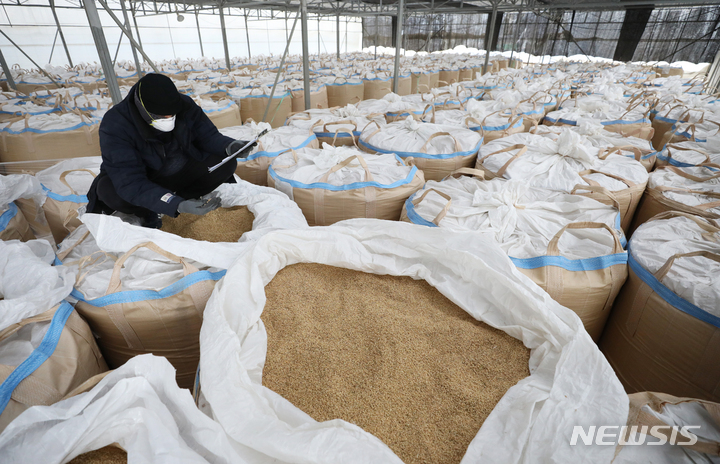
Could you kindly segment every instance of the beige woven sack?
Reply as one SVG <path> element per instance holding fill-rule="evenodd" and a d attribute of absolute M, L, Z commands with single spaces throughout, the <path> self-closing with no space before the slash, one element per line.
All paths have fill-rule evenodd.
<path fill-rule="evenodd" d="M 595 342 L 599 341 L 601 335 L 615 299 L 627 277 L 627 263 L 613 265 L 602 269 L 586 271 L 572 271 L 552 265 L 529 269 L 518 268 L 519 271 L 529 277 L 549 294 L 556 301 L 572 310 L 579 316 L 588 332 Z M 557 233 L 548 244 L 547 256 L 559 256 L 558 242 L 562 234 L 569 229 L 604 228 L 613 236 L 614 244 L 612 254 L 624 252 L 617 233 L 605 224 L 593 222 L 577 222 L 566 225 Z"/>
<path fill-rule="evenodd" d="M 349 104 L 356 104 L 364 99 L 364 82 L 356 83 L 344 83 L 338 83 L 338 80 L 345 79 L 339 77 L 335 79 L 334 84 L 326 85 L 327 99 L 327 107 L 331 108 L 336 107 L 344 107 Z M 300 111 L 304 111 L 304 108 Z"/>
<path fill-rule="evenodd" d="M 292 111 L 291 95 L 288 93 L 281 96 L 274 95 L 265 121 L 263 117 L 269 101 L 269 96 L 259 95 L 255 95 L 244 97 L 240 100 L 240 111 L 243 124 L 250 119 L 259 122 L 269 122 L 274 129 L 284 125 L 286 118 Z"/>
<path fill-rule="evenodd" d="M 0 230 L 0 240 L 19 240 L 25 242 L 36 238 L 32 231 L 28 222 L 16 204 L 10 202 L 8 210 L 1 214 L 0 217 L 5 216 L 6 218 L 10 218 L 4 229 Z"/>
<path fill-rule="evenodd" d="M 356 218 L 373 218 L 397 221 L 400 217 L 404 202 L 413 194 L 423 186 L 425 182 L 422 171 L 418 169 L 411 182 L 394 188 L 380 188 L 371 186 L 338 191 L 316 188 L 309 189 L 292 187 L 293 198 L 300 208 L 311 226 L 321 226 L 330 225 L 342 220 Z M 339 163 L 325 173 L 319 182 L 326 183 L 330 175 L 346 166 L 356 159 L 365 170 L 365 182 L 375 182 L 365 160 L 361 156 L 353 155 Z M 269 187 L 275 187 L 275 181 L 268 173 L 268 183 Z"/>
<path fill-rule="evenodd" d="M 699 319 L 673 306 L 650 287 L 635 271 L 631 259 L 628 280 L 618 296 L 601 341 L 600 347 L 628 393 L 643 391 L 662 391 L 674 395 L 698 398 L 718 402 L 720 398 L 720 328 Z M 720 256 L 706 251 L 698 251 L 671 256 L 652 277 L 661 282 L 677 258 L 699 256 L 720 262 Z M 668 212 L 655 216 L 652 220 L 682 216 L 693 220 L 710 235 L 720 232 L 720 228 L 717 223 L 680 212 Z M 669 294 L 674 295 L 667 287 L 662 286 Z"/>
<path fill-rule="evenodd" d="M 22 214 L 29 225 L 31 231 L 35 238 L 47 240 L 53 246 L 57 246 L 42 207 L 37 205 L 33 199 L 29 198 L 27 199 L 19 198 L 14 201 L 22 213 Z"/>
<path fill-rule="evenodd" d="M 660 213 L 671 211 L 679 211 L 685 213 L 710 219 L 720 219 L 720 215 L 707 210 L 720 207 L 720 193 L 713 192 L 697 191 L 688 189 L 667 187 L 663 186 L 652 187 L 648 186 L 643 195 L 636 212 L 629 232 L 631 234 L 641 225 Z M 668 191 L 694 193 L 717 199 L 717 200 L 702 205 L 692 206 L 673 200 L 664 195 L 663 193 Z M 699 182 L 720 178 L 720 173 L 714 175 L 706 178 L 701 178 L 687 173 L 673 166 L 663 166 L 657 169 L 666 169 L 671 171 L 680 176 Z M 713 164 L 705 164 L 701 166 L 707 166 L 720 169 L 720 166 Z"/>
<path fill-rule="evenodd" d="M 411 73 L 411 88 L 410 90 L 411 94 L 422 93 L 429 93 L 431 88 L 431 74 L 427 73 Z"/>
<path fill-rule="evenodd" d="M 224 109 L 206 114 L 213 123 L 218 129 L 228 127 L 242 125 L 241 113 L 239 105 L 234 104 L 229 107 Z"/>
<path fill-rule="evenodd" d="M 135 246 L 117 260 L 105 296 L 89 301 L 79 301 L 76 306 L 79 313 L 87 320 L 93 331 L 99 338 L 99 345 L 110 367 L 117 368 L 135 355 L 150 353 L 159 356 L 165 356 L 177 370 L 176 379 L 181 387 L 191 389 L 199 360 L 199 335 L 204 307 L 217 281 L 206 271 L 200 271 L 186 260 L 164 250 L 150 241 Z M 182 264 L 185 277 L 201 272 L 206 274 L 196 276 L 196 282 L 181 289 L 176 293 L 163 298 L 135 301 L 124 296 L 121 290 L 120 271 L 126 260 L 141 247 L 145 247 L 174 262 Z M 82 265 L 79 274 L 84 270 Z"/>
<path fill-rule="evenodd" d="M 322 85 L 319 89 L 312 91 L 310 95 L 310 108 L 317 109 L 328 108 L 328 95 L 326 86 Z M 305 104 L 305 99 L 304 90 L 295 90 L 291 91 L 292 113 L 306 111 Z"/>
<path fill-rule="evenodd" d="M 387 94 L 392 92 L 392 79 L 388 80 L 374 79 L 363 79 L 364 85 L 364 100 L 373 99 L 381 99 Z"/>
<path fill-rule="evenodd" d="M 460 70 L 455 70 L 443 69 L 445 70 L 440 70 L 439 75 L 439 82 L 441 86 L 447 86 L 455 83 L 460 82 Z"/>
<path fill-rule="evenodd" d="M 78 215 L 78 209 L 87 203 L 78 203 L 71 201 L 60 201 L 48 196 L 42 207 L 45 213 L 46 218 L 56 243 L 62 242 L 67 235 L 81 225 Z M 97 175 L 89 169 L 74 169 L 63 172 L 58 179 L 71 190 L 72 195 L 79 195 L 69 184 L 66 179 L 67 175 L 72 172 L 88 172 L 93 178 Z"/>
<path fill-rule="evenodd" d="M 24 161 L 33 160 L 49 160 L 73 158 L 89 156 L 100 156 L 99 131 L 100 123 L 90 125 L 84 125 L 80 128 L 67 131 L 56 131 L 45 133 L 35 133 L 27 130 L 17 134 L 12 134 L 6 131 L 0 131 L 0 162 Z M 25 129 L 29 128 L 28 121 L 30 117 L 26 114 L 23 118 L 25 122 Z M 89 122 L 87 116 L 78 112 L 84 122 Z"/>
<path fill-rule="evenodd" d="M 92 377 L 109 370 L 98 347 L 89 326 L 72 308 L 70 314 L 63 328 L 56 346 L 51 356 L 15 388 L 8 404 L 0 417 L 0 432 L 16 417 L 31 406 L 40 405 L 51 405 L 63 399 L 66 395 Z M 16 333 L 22 328 L 35 323 L 50 322 L 61 307 L 59 304 L 46 312 L 13 325 L 0 332 L 0 342 Z M 16 367 L 0 364 L 0 383 L 6 380 Z"/>

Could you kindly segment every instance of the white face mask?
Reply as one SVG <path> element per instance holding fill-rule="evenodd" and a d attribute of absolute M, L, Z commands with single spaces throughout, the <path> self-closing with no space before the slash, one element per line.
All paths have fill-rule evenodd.
<path fill-rule="evenodd" d="M 156 119 L 155 118 L 151 124 L 152 127 L 163 132 L 169 132 L 174 129 L 176 116 L 175 115 L 170 118 Z"/>

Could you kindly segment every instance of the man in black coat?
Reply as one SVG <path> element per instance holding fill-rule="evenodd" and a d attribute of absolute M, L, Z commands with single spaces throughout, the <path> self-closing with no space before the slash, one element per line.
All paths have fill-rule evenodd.
<path fill-rule="evenodd" d="M 88 212 L 109 214 L 115 211 L 136 215 L 146 227 L 161 227 L 160 214 L 176 217 L 181 213 L 204 214 L 217 208 L 221 201 L 209 194 L 223 183 L 233 183 L 237 162 L 234 158 L 213 172 L 208 169 L 247 143 L 223 136 L 195 102 L 190 97 L 180 94 L 171 79 L 161 74 L 147 74 L 131 89 L 125 99 L 106 113 L 101 123 L 99 132 L 102 160 L 100 172 L 88 192 Z M 251 145 L 237 156 L 246 157 L 252 149 Z"/>

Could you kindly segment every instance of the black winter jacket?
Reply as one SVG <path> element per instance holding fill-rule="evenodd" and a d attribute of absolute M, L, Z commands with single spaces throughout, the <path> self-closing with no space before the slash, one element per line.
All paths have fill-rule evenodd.
<path fill-rule="evenodd" d="M 156 176 L 161 176 L 165 156 L 163 144 L 158 138 L 159 131 L 153 128 L 143 120 L 134 102 L 134 96 L 137 88 L 137 84 L 131 88 L 126 98 L 107 112 L 100 125 L 99 134 L 102 157 L 101 171 L 109 176 L 118 195 L 127 202 L 160 213 L 171 216 L 177 216 L 177 207 L 184 199 L 155 183 L 151 179 Z M 176 115 L 175 127 L 172 133 L 182 148 L 184 154 L 202 162 L 211 154 L 225 157 L 225 149 L 234 139 L 222 135 L 202 110 L 189 96 L 181 95 L 185 108 Z M 93 211 L 94 205 L 89 203 L 87 211 Z"/>

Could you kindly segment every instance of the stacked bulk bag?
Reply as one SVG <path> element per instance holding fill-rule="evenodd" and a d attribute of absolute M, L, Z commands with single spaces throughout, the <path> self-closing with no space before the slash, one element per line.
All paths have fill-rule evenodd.
<path fill-rule="evenodd" d="M 202 98 L 195 98 L 196 103 L 202 108 L 204 112 L 218 129 L 228 127 L 240 125 L 242 124 L 240 108 L 237 104 L 232 101 L 225 98 L 217 100 Z"/>
<path fill-rule="evenodd" d="M 25 174 L 16 174 L 5 176 L 0 174 L 0 240 L 11 240 L 15 239 L 25 241 L 36 238 L 45 240 L 53 246 L 56 244 L 46 218 L 42 207 L 47 198 L 46 194 L 38 179 L 33 176 Z"/>
<path fill-rule="evenodd" d="M 629 279 L 618 296 L 600 345 L 606 357 L 629 393 L 640 391 L 666 392 L 672 395 L 697 398 L 717 402 L 720 398 L 720 290 L 718 277 L 720 270 L 720 228 L 715 221 L 680 212 L 667 212 L 654 217 L 636 230 L 629 244 Z"/>
<path fill-rule="evenodd" d="M 33 241 L 26 243 L 12 241 L 0 243 L 0 431 L 25 410 L 34 405 L 52 405 L 91 377 L 108 370 L 89 327 L 64 298 L 69 295 L 75 276 L 67 269 L 59 269 L 50 265 L 55 255 L 50 245 L 43 241 Z"/>
<path fill-rule="evenodd" d="M 720 166 L 711 164 L 688 167 L 662 166 L 650 174 L 648 184 L 634 217 L 631 230 L 635 229 L 656 215 L 668 211 L 677 211 L 712 219 L 720 219 Z"/>
<path fill-rule="evenodd" d="M 471 130 L 481 132 L 485 143 L 516 133 L 525 132 L 523 116 L 515 114 L 512 110 L 504 110 L 503 105 L 493 101 L 468 100 L 463 109 L 434 110 L 424 118 L 425 121 L 440 124 L 463 126 Z"/>
<path fill-rule="evenodd" d="M 78 218 L 78 209 L 87 204 L 88 200 L 86 195 L 94 179 L 99 173 L 102 161 L 101 157 L 92 157 L 66 160 L 62 161 L 51 167 L 38 172 L 35 176 L 41 183 L 48 196 L 42 207 L 56 243 L 60 243 L 69 233 L 81 224 Z"/>
<path fill-rule="evenodd" d="M 567 100 L 560 105 L 560 109 L 550 112 L 544 117 L 544 123 L 550 125 L 577 125 L 583 121 L 590 121 L 602 124 L 606 130 L 618 133 L 624 136 L 633 136 L 648 140 L 653 138 L 654 130 L 648 117 L 649 108 L 642 106 L 642 101 L 629 105 L 625 102 L 620 100 L 609 100 L 602 96 L 592 96 Z"/>
<path fill-rule="evenodd" d="M 98 338 L 100 347 L 110 367 L 117 368 L 134 356 L 145 353 L 151 353 L 168 358 L 178 372 L 176 376 L 179 386 L 190 389 L 194 380 L 199 357 L 198 336 L 205 304 L 217 281 L 224 275 L 224 271 L 206 267 L 168 252 L 151 242 L 147 242 L 135 246 L 114 259 L 107 255 L 99 261 L 92 255 L 82 258 L 78 271 L 81 278 L 76 285 L 77 310 L 86 320 Z"/>
<path fill-rule="evenodd" d="M 358 103 L 364 99 L 364 84 L 362 80 L 353 78 L 337 77 L 325 83 L 326 88 L 328 107 L 345 107 L 346 105 Z"/>
<path fill-rule="evenodd" d="M 269 91 L 266 86 L 262 86 L 249 89 L 242 89 L 234 88 L 229 91 L 229 97 L 240 106 L 241 119 L 243 123 L 250 119 L 254 121 L 263 122 L 264 113 L 269 103 L 270 107 L 267 114 L 267 122 L 274 128 L 281 127 L 284 123 L 286 118 L 292 111 L 291 93 L 278 91 L 273 96 L 272 101 L 270 101 Z"/>
<path fill-rule="evenodd" d="M 242 254 L 216 289 L 206 309 L 201 335 L 202 350 L 200 380 L 203 394 L 212 410 L 214 418 L 241 444 L 276 459 L 295 462 L 402 462 L 384 443 L 357 426 L 341 420 L 316 421 L 282 397 L 263 386 L 263 367 L 266 363 L 268 336 L 261 317 L 267 298 L 263 287 L 283 268 L 297 263 L 316 263 L 375 274 L 421 278 L 474 318 L 523 341 L 531 350 L 530 375 L 509 389 L 492 411 L 465 452 L 465 462 L 491 461 L 512 464 L 524 462 L 531 449 L 534 462 L 562 462 L 577 459 L 589 463 L 605 463 L 613 459 L 613 447 L 571 447 L 569 443 L 573 425 L 624 423 L 627 416 L 627 397 L 576 315 L 560 305 L 518 273 L 503 251 L 491 240 L 473 234 L 413 226 L 409 224 L 363 219 L 359 219 L 327 227 L 271 233 Z M 371 306 L 374 302 L 370 293 L 362 296 Z M 438 427 L 452 426 L 441 421 Z"/>
<path fill-rule="evenodd" d="M 394 153 L 403 158 L 413 158 L 413 164 L 423 171 L 426 180 L 439 180 L 456 170 L 463 167 L 469 167 L 473 165 L 483 140 L 482 135 L 468 129 L 451 125 L 424 123 L 416 121 L 409 117 L 404 121 L 400 121 L 381 126 L 375 123 L 364 128 L 359 140 L 359 144 L 362 149 L 371 153 Z"/>
<path fill-rule="evenodd" d="M 250 154 L 245 158 L 238 158 L 236 173 L 240 178 L 256 185 L 267 186 L 267 170 L 273 159 L 289 149 L 299 149 L 304 147 L 317 148 L 318 144 L 317 138 L 312 130 L 290 126 L 282 126 L 273 130 L 268 123 L 257 123 L 248 120 L 245 125 L 224 128 L 219 130 L 221 134 L 240 140 L 251 140 L 258 136 L 265 129 L 271 130 L 260 138 Z"/>
<path fill-rule="evenodd" d="M 18 120 L 11 120 L 0 123 L 0 161 L 4 162 L 15 161 L 42 160 L 96 156 L 100 156 L 99 133 L 100 119 L 92 118 L 78 112 L 62 114 L 47 114 L 35 116 L 25 116 Z"/>
<path fill-rule="evenodd" d="M 406 201 L 403 209 L 402 220 L 428 226 L 491 234 L 521 272 L 528 276 L 561 304 L 576 312 L 593 340 L 598 341 L 615 298 L 627 276 L 627 255 L 621 244 L 620 216 L 617 209 L 586 197 L 531 187 L 519 182 L 496 179 L 485 181 L 471 177 L 449 178 L 439 182 L 429 181 L 423 188 Z"/>
<path fill-rule="evenodd" d="M 329 225 L 342 220 L 359 217 L 398 220 L 404 201 L 424 184 L 423 173 L 414 166 L 409 166 L 393 153 L 370 155 L 349 147 L 333 147 L 325 143 L 320 150 L 312 149 L 292 150 L 277 157 L 268 170 L 268 185 L 281 191 L 298 204 L 310 225 Z"/>
<path fill-rule="evenodd" d="M 607 204 L 618 204 L 622 219 L 622 228 L 627 231 L 648 180 L 648 174 L 645 168 L 636 160 L 621 154 L 611 153 L 601 159 L 601 150 L 595 147 L 582 136 L 571 130 L 564 130 L 556 139 L 528 133 L 516 134 L 491 142 L 483 146 L 478 156 L 476 168 L 483 170 L 486 178 L 502 177 L 526 182 L 532 186 L 585 195 Z"/>

